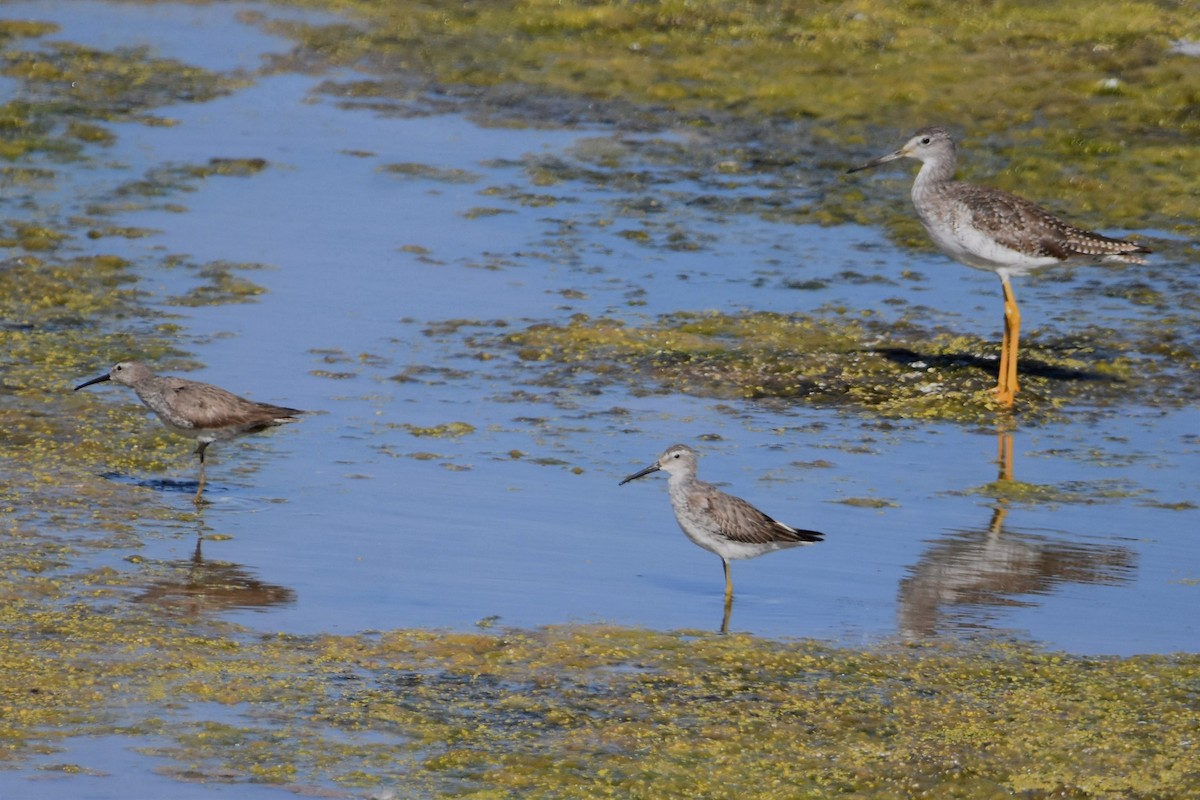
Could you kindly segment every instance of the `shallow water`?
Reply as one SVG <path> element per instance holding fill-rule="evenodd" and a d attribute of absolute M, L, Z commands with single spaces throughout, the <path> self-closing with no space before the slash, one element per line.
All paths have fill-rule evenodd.
<path fill-rule="evenodd" d="M 117 141 L 49 190 L 41 202 L 66 218 L 158 168 L 225 158 L 265 158 L 268 168 L 249 177 L 211 177 L 109 221 L 157 231 L 147 238 L 77 239 L 78 252 L 117 254 L 136 262 L 148 303 L 179 318 L 179 347 L 206 367 L 188 374 L 250 396 L 318 411 L 295 426 L 210 450 L 208 501 L 198 523 L 190 519 L 195 463 L 157 474 L 127 474 L 96 463 L 114 491 L 181 512 L 167 523 L 140 513 L 120 546 L 79 547 L 80 569 L 107 567 L 138 576 L 126 600 L 180 618 L 209 615 L 265 632 L 345 633 L 398 628 L 535 627 L 573 621 L 606 621 L 655 629 L 717 629 L 725 623 L 719 560 L 687 542 L 674 524 L 661 474 L 618 488 L 617 482 L 678 440 L 702 451 L 701 473 L 789 523 L 827 532 L 824 544 L 733 564 L 731 631 L 868 644 L 899 639 L 1009 637 L 1083 654 L 1196 650 L 1200 410 L 1137 407 L 1081 412 L 1071 422 L 1015 430 L 1010 462 L 998 463 L 1007 439 L 996 430 L 914 421 L 882 421 L 865 413 L 637 391 L 582 375 L 567 381 L 482 341 L 536 322 L 562 323 L 579 313 L 638 321 L 675 311 L 801 311 L 842 306 L 892 319 L 914 311 L 948 330 L 998 337 L 1002 303 L 995 280 L 935 256 L 898 250 L 877 229 L 788 225 L 766 220 L 734 201 L 780 196 L 779 177 L 699 175 L 672 157 L 706 152 L 714 145 L 692 132 L 631 133 L 607 128 L 490 127 L 477 121 L 469 104 L 434 113 L 420 99 L 375 110 L 317 90 L 332 75 L 256 74 L 266 53 L 285 53 L 292 44 L 249 24 L 240 12 L 291 13 L 247 4 L 5 3 L 4 16 L 58 21 L 61 39 L 105 48 L 142 45 L 200 66 L 255 75 L 253 84 L 222 99 L 167 108 L 175 126 L 112 124 Z M 0 776 L 0 795 L 25 797 L 162 795 L 255 797 L 279 787 L 167 777 L 154 735 L 77 735 Z M 1018 286 L 1028 330 L 1074 330 L 1080 294 L 1091 303 L 1087 323 L 1117 325 L 1163 313 L 1106 293 L 1134 274 L 1158 288 L 1195 280 L 1195 266 L 1159 261 L 1144 272 L 1099 267 L 1022 280 Z M 199 265 L 220 261 L 266 266 L 233 271 L 267 290 L 251 302 L 182 306 L 175 299 L 208 281 Z M 175 722 L 239 719 L 238 707 L 154 709 Z M 988 494 L 1000 471 L 1044 491 L 1018 501 Z M 137 402 L 112 385 L 92 388 L 81 409 Z M 47 535 L 81 543 L 109 541 L 109 530 L 49 529 Z M 813 202 L 803 171 L 783 202 Z M 474 427 L 459 437 L 416 435 L 455 422 Z M 62 375 L 62 391 L 108 367 L 99 363 L 85 375 Z M 560 165 L 552 183 L 538 178 L 545 164 Z M 394 164 L 420 165 L 413 175 L 387 171 Z M 164 267 L 167 255 L 184 256 L 184 266 Z"/>
<path fill-rule="evenodd" d="M 898 637 L 1002 635 L 1081 653 L 1169 652 L 1197 647 L 1197 512 L 1160 506 L 1195 501 L 1200 473 L 1200 412 L 1133 407 L 1014 434 L 1014 477 L 1060 490 L 1053 502 L 999 501 L 974 491 L 997 479 L 998 432 L 925 422 L 886 422 L 849 412 L 632 392 L 615 386 L 539 385 L 540 368 L 505 357 L 481 362 L 468 338 L 582 313 L 635 319 L 683 309 L 803 311 L 836 304 L 893 315 L 919 305 L 947 329 L 999 337 L 1001 301 L 994 277 L 957 267 L 942 257 L 898 251 L 874 229 L 785 225 L 707 208 L 699 196 L 753 197 L 773 190 L 751 178 L 725 184 L 697 179 L 653 155 L 657 148 L 704 149 L 703 138 L 668 130 L 654 136 L 608 130 L 482 127 L 468 112 L 430 114 L 398 103 L 386 114 L 316 92 L 325 76 L 266 75 L 230 97 L 169 108 L 173 127 L 114 124 L 118 142 L 60 191 L 63 203 L 83 205 L 161 165 L 227 158 L 265 158 L 269 168 L 249 178 L 212 178 L 167 199 L 187 208 L 119 213 L 112 223 L 157 230 L 152 237 L 88 245 L 144 263 L 142 286 L 164 301 L 201 282 L 193 268 L 161 269 L 162 254 L 185 254 L 190 262 L 258 262 L 269 268 L 239 273 L 268 290 L 252 303 L 165 309 L 183 316 L 180 346 L 208 367 L 188 374 L 254 397 L 323 412 L 283 431 L 211 449 L 201 555 L 194 525 L 141 528 L 147 590 L 136 599 L 213 613 L 262 631 L 345 632 L 403 627 L 531 626 L 596 619 L 662 629 L 719 627 L 723 613 L 720 562 L 684 539 L 675 526 L 661 479 L 616 484 L 677 440 L 702 450 L 701 477 L 723 484 L 786 522 L 827 532 L 826 543 L 733 565 L 736 596 L 729 627 L 766 636 L 871 642 Z M 61 39 L 99 46 L 140 45 L 213 69 L 255 71 L 264 52 L 285 52 L 289 44 L 238 21 L 239 6 L 20 3 L 3 7 L 7 16 L 57 20 Z M 1071 291 L 1119 284 L 1131 271 L 1100 267 L 1019 283 L 1026 324 L 1069 330 L 1077 318 Z M 591 166 L 606 151 L 643 176 L 639 186 L 574 178 L 537 186 L 529 168 L 544 158 Z M 166 506 L 188 509 L 195 475 L 190 464 L 177 474 L 111 476 L 134 492 L 148 485 Z M 181 570 L 203 585 L 206 568 L 230 591 L 222 597 L 165 586 Z M 1113 299 L 1088 320 L 1100 323 L 1156 314 Z M 388 173 L 389 163 L 469 172 L 465 179 Z M 461 422 L 475 429 L 459 437 L 418 437 L 408 430 Z M 98 387 L 98 403 L 134 403 L 122 390 Z M 95 557 L 127 570 L 122 552 Z M 679 232 L 696 250 L 667 246 Z M 66 375 L 63 390 L 91 375 Z"/>

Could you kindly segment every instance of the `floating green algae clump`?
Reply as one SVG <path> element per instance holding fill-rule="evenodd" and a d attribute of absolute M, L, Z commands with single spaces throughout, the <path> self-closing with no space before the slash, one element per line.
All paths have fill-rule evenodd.
<path fill-rule="evenodd" d="M 5 51 L 0 70 L 7 76 L 25 81 L 32 95 L 56 113 L 75 115 L 84 112 L 103 119 L 134 119 L 146 111 L 171 102 L 209 100 L 229 90 L 233 83 L 209 71 L 189 66 L 175 60 L 152 57 L 146 48 L 119 48 L 109 51 L 94 49 L 67 42 L 54 42 L 37 51 Z"/>
<path fill-rule="evenodd" d="M 469 423 L 456 421 L 448 423 L 429 426 L 417 426 L 409 424 L 402 425 L 403 429 L 407 431 L 413 436 L 422 437 L 456 438 L 474 433 L 476 428 Z"/>
<path fill-rule="evenodd" d="M 585 372 L 632 386 L 637 391 L 667 391 L 726 398 L 776 398 L 798 403 L 861 408 L 889 417 L 929 418 L 984 423 L 994 419 L 997 407 L 989 390 L 995 383 L 997 343 L 926 331 L 913 324 L 885 324 L 873 316 L 677 313 L 640 326 L 609 319 L 577 318 L 566 324 L 538 324 L 500 339 L 524 361 L 545 361 L 568 371 L 567 376 L 556 373 L 542 380 L 569 380 L 572 373 Z M 1093 338 L 1105 345 L 1058 341 L 1027 343 L 1022 351 L 1021 388 L 1017 407 L 1027 422 L 1050 418 L 1065 404 L 1116 405 L 1152 397 L 1155 403 L 1186 402 L 1200 391 L 1193 378 L 1181 381 L 1178 373 L 1162 365 L 1152 345 L 1153 333 L 1146 331 L 1147 341 L 1114 343 L 1112 333 Z M 1184 375 L 1191 374 L 1194 354 L 1177 365 Z"/>
<path fill-rule="evenodd" d="M 44 36 L 54 31 L 54 26 L 0 20 L 0 75 L 21 82 L 22 91 L 0 106 L 0 160 L 15 160 L 31 154 L 46 153 L 60 159 L 79 158 L 87 146 L 112 144 L 115 136 L 99 123 L 133 120 L 150 123 L 162 122 L 150 113 L 161 105 L 181 101 L 205 101 L 226 92 L 239 82 L 171 59 L 153 58 L 145 48 L 119 48 L 108 52 L 67 42 L 50 42 L 37 49 L 22 49 L 23 39 Z"/>

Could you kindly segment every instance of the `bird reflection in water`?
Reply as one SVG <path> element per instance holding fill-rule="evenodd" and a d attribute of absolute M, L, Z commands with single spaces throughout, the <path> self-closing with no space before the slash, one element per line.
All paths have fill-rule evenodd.
<path fill-rule="evenodd" d="M 899 586 L 899 626 L 901 634 L 910 639 L 921 639 L 965 630 L 989 628 L 1004 608 L 1037 605 L 1033 596 L 1047 594 L 1063 583 L 1118 584 L 1130 582 L 1136 556 L 1128 548 L 1065 541 L 1031 533 L 1004 530 L 1010 502 L 1006 496 L 998 496 L 986 527 L 952 532 L 933 543 Z M 998 487 L 1013 481 L 1013 432 L 1001 431 L 998 435 Z"/>
<path fill-rule="evenodd" d="M 198 535 L 194 552 L 189 559 L 157 562 L 147 566 L 154 576 L 152 583 L 133 601 L 153 605 L 178 616 L 200 616 L 235 609 L 263 610 L 269 607 L 293 603 L 297 597 L 293 589 L 261 581 L 255 577 L 243 566 L 225 561 L 205 560 L 202 553 L 203 537 Z"/>

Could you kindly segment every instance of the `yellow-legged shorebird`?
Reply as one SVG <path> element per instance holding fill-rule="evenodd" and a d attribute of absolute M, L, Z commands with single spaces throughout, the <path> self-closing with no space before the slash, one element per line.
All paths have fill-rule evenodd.
<path fill-rule="evenodd" d="M 899 149 L 847 171 L 855 172 L 906 157 L 923 162 L 912 187 L 912 200 L 924 228 L 942 252 L 966 266 L 995 272 L 1002 282 L 1005 304 L 1005 315 L 996 396 L 1005 406 L 1011 406 L 1018 388 L 1017 365 L 1021 317 L 1010 279 L 1041 268 L 1070 261 L 1109 260 L 1137 264 L 1147 263 L 1139 256 L 1152 252 L 1140 243 L 1100 235 L 1071 225 L 1044 209 L 1020 197 L 1001 190 L 954 180 L 957 149 L 949 133 L 941 127 L 927 127 L 918 131 Z"/>
<path fill-rule="evenodd" d="M 725 579 L 725 596 L 727 604 L 734 595 L 729 566 L 729 560 L 752 558 L 776 550 L 820 542 L 825 537 L 822 533 L 794 528 L 772 518 L 742 499 L 724 492 L 710 484 L 697 479 L 697 453 L 687 445 L 677 444 L 665 450 L 654 463 L 622 480 L 621 485 L 660 470 L 668 473 L 668 492 L 678 524 L 690 541 L 722 558 Z"/>
<path fill-rule="evenodd" d="M 76 386 L 75 391 L 101 382 L 110 381 L 132 388 L 142 402 L 154 412 L 170 431 L 199 441 L 195 452 L 199 455 L 201 467 L 199 485 L 193 501 L 200 504 L 205 484 L 205 451 L 209 444 L 259 432 L 271 427 L 296 421 L 300 410 L 253 401 L 240 397 L 214 385 L 170 376 L 157 376 L 141 362 L 127 361 L 115 364 L 108 373 Z"/>

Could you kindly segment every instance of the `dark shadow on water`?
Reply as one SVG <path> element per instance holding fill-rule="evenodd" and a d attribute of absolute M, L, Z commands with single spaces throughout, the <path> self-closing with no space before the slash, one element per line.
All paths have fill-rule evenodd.
<path fill-rule="evenodd" d="M 152 605 L 174 616 L 203 616 L 230 610 L 252 610 L 263 611 L 269 608 L 294 603 L 297 597 L 294 590 L 260 580 L 244 566 L 228 562 L 205 559 L 202 552 L 204 539 L 201 534 L 197 538 L 193 555 L 187 559 L 148 562 L 143 566 L 151 581 L 146 589 L 133 598 L 133 602 Z"/>
<path fill-rule="evenodd" d="M 997 358 L 965 353 L 947 354 L 923 354 L 910 349 L 898 348 L 878 348 L 871 351 L 898 365 L 909 367 L 922 363 L 926 368 L 949 369 L 976 368 L 994 375 L 998 368 Z M 1112 376 L 1088 370 L 1073 369 L 1028 359 L 1020 358 L 1018 366 L 1019 376 L 1034 376 L 1057 381 L 1101 381 L 1110 382 L 1118 380 Z"/>
<path fill-rule="evenodd" d="M 152 479 L 139 479 L 115 472 L 107 472 L 100 475 L 104 479 L 169 493 L 185 493 L 194 495 L 200 483 L 196 480 Z M 211 484 L 206 488 L 206 492 L 214 491 Z"/>
<path fill-rule="evenodd" d="M 1031 533 L 1004 529 L 1010 507 L 1007 498 L 997 498 L 987 523 L 981 528 L 951 531 L 932 543 L 899 586 L 899 631 L 908 639 L 920 639 L 989 628 L 1005 608 L 1039 605 L 1038 596 L 1049 594 L 1064 583 L 1106 584 L 1111 585 L 1127 583 L 1132 579 L 1136 560 L 1135 552 L 1121 546 L 1080 544 Z M 998 441 L 999 484 L 1012 480 L 1012 433 L 1001 432 Z"/>

